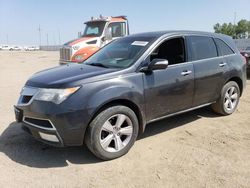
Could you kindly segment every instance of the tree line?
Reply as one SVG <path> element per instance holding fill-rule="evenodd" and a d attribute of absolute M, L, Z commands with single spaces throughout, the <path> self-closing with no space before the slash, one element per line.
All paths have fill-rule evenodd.
<path fill-rule="evenodd" d="M 250 21 L 243 19 L 236 24 L 228 23 L 218 24 L 220 23 L 218 23 L 214 25 L 214 29 L 215 33 L 220 33 L 225 34 L 231 36 L 235 39 L 243 39 L 250 38 Z"/>

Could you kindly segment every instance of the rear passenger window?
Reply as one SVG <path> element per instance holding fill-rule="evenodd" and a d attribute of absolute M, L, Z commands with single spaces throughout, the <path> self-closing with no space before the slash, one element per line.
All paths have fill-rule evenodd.
<path fill-rule="evenodd" d="M 189 45 L 189 55 L 192 57 L 190 57 L 193 61 L 198 60 L 210 58 L 217 57 L 217 51 L 216 46 L 213 39 L 209 37 L 197 36 L 190 36 L 192 37 L 188 37 Z"/>
<path fill-rule="evenodd" d="M 218 48 L 219 55 L 222 56 L 233 54 L 234 54 L 234 52 L 226 43 L 219 39 L 215 39 L 216 44 Z"/>

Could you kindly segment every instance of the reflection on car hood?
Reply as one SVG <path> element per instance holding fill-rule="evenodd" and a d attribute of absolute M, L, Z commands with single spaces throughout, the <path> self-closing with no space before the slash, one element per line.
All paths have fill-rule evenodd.
<path fill-rule="evenodd" d="M 101 75 L 117 71 L 117 69 L 106 68 L 100 67 L 81 64 L 82 65 L 76 64 L 72 64 L 68 65 L 60 66 L 54 68 L 48 69 L 37 73 L 32 76 L 26 83 L 27 86 L 45 88 L 59 88 L 71 83 L 75 81 L 79 81 L 85 79 Z"/>

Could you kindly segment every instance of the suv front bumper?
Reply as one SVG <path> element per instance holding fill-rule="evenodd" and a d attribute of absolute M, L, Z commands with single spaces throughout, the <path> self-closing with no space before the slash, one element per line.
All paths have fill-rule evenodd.
<path fill-rule="evenodd" d="M 59 105 L 50 102 L 38 101 L 35 100 L 27 105 L 23 105 L 17 104 L 14 108 L 16 119 L 17 122 L 21 122 L 24 130 L 34 137 L 34 138 L 47 144 L 59 147 L 70 146 L 76 146 L 83 145 L 85 131 L 87 126 L 88 116 L 87 110 L 81 109 L 70 109 L 68 103 Z"/>

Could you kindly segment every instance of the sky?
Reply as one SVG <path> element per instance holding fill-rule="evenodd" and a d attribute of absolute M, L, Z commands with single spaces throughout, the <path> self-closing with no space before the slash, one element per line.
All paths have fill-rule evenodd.
<path fill-rule="evenodd" d="M 213 32 L 213 27 L 216 23 L 233 22 L 236 16 L 236 22 L 242 19 L 250 20 L 250 0 L 160 0 L 153 0 L 149 1 L 143 0 L 128 0 L 124 1 L 114 0 L 93 0 L 89 1 L 81 0 L 6 0 L 0 0 L 0 44 L 35 45 L 39 45 L 39 33 L 38 29 L 40 24 L 42 40 L 42 44 L 47 44 L 47 36 L 50 45 L 55 45 L 62 44 L 77 37 L 78 32 L 84 29 L 84 22 L 89 20 L 92 16 L 97 17 L 101 14 L 104 16 L 111 16 L 126 15 L 129 21 L 130 33 L 135 33 L 151 31 L 166 30 L 192 30 L 209 31 Z"/>

